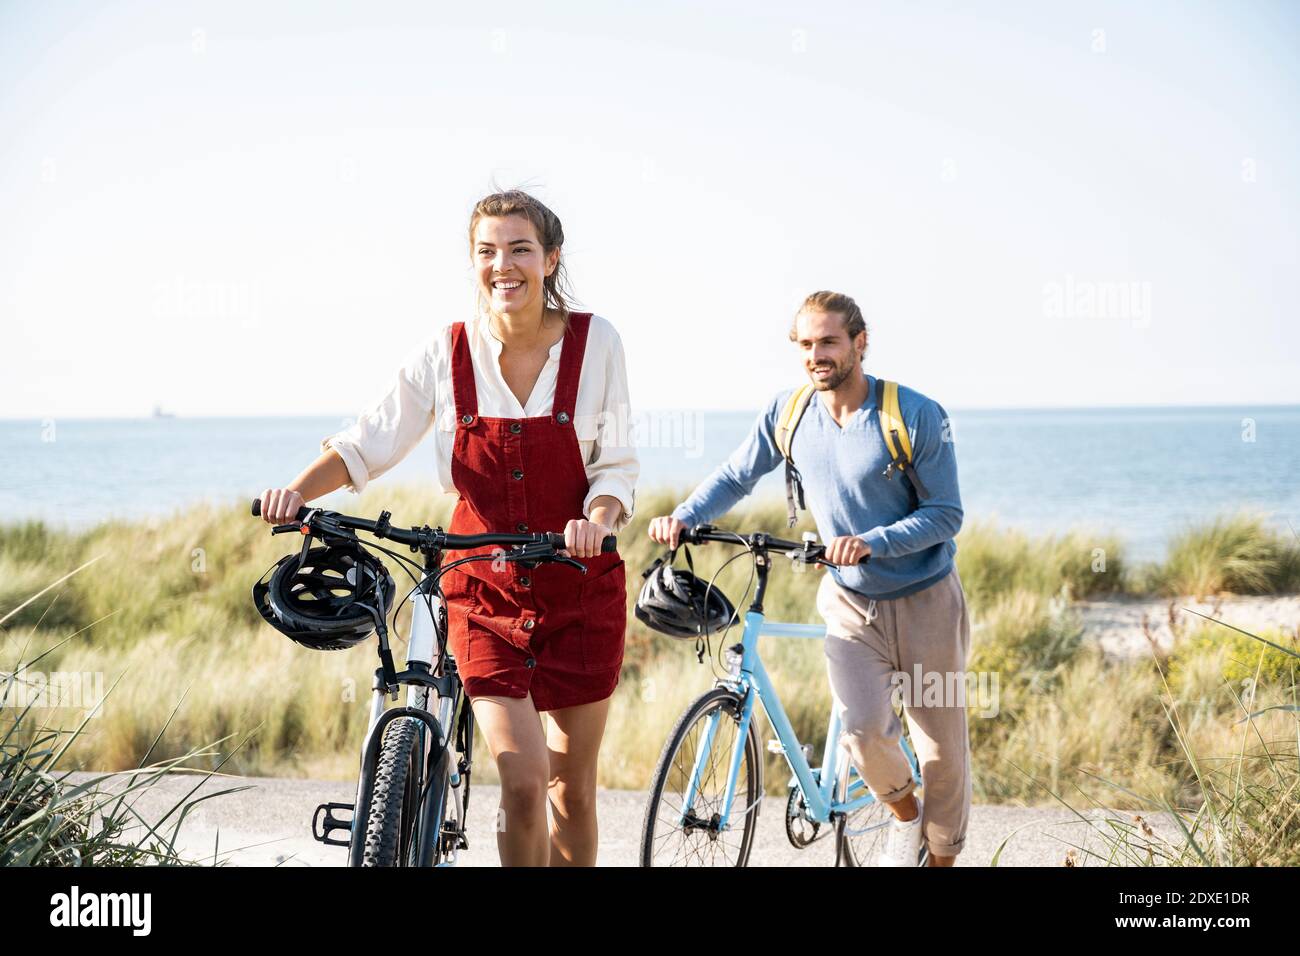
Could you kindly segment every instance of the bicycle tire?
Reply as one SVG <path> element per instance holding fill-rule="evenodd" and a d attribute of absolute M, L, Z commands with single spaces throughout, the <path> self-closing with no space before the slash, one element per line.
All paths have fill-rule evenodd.
<path fill-rule="evenodd" d="M 668 864 L 655 862 L 660 851 L 655 842 L 673 832 L 658 812 L 669 788 L 683 786 L 692 774 L 697 750 L 693 748 L 689 766 L 683 766 L 676 760 L 693 729 L 710 718 L 713 713 L 721 710 L 718 727 L 732 728 L 733 745 L 742 703 L 741 696 L 728 688 L 716 687 L 697 698 L 683 713 L 670 733 L 657 763 L 643 824 L 641 839 L 641 866 L 677 865 L 678 854 Z M 741 771 L 745 782 L 737 781 L 737 797 L 743 785 L 745 798 L 743 807 L 733 803 L 730 821 L 743 820 L 740 838 L 735 847 L 737 867 L 746 866 L 751 852 L 762 795 L 762 759 L 754 722 L 751 718 L 747 733 Z M 715 865 L 716 851 L 724 832 L 711 829 L 694 813 L 695 824 L 677 832 L 687 835 L 683 843 L 696 846 L 694 855 L 700 865 Z M 725 760 L 713 762 L 703 780 L 706 787 L 712 783 L 713 804 L 719 804 L 733 747 L 724 745 Z M 718 753 L 719 734 L 715 733 L 715 739 L 710 749 L 711 758 Z M 717 815 L 714 811 L 708 824 L 715 824 Z M 681 865 L 696 865 L 688 857 Z M 710 856 L 706 863 L 704 856 L 705 848 Z M 680 811 L 669 809 L 670 817 Z M 717 769 L 720 764 L 723 768 L 719 777 Z"/>
<path fill-rule="evenodd" d="M 415 788 L 418 780 L 418 763 L 422 758 L 419 746 L 421 723 L 415 718 L 401 717 L 391 721 L 385 729 L 368 812 L 365 819 L 364 844 L 361 865 L 365 867 L 386 867 L 410 865 L 410 854 L 415 817 L 419 801 Z"/>

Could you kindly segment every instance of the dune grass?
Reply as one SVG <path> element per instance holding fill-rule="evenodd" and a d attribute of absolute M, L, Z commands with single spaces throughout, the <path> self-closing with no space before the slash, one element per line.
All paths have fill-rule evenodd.
<path fill-rule="evenodd" d="M 1026 592 L 1048 597 L 1059 594 L 1066 600 L 1081 600 L 1128 589 L 1128 567 L 1121 542 L 1113 535 L 1080 531 L 1032 538 L 1020 531 L 996 527 L 984 521 L 967 521 L 958 536 L 956 562 L 968 599 L 982 605 L 1000 596 L 1016 592 Z"/>
<path fill-rule="evenodd" d="M 1166 739 L 1151 755 L 1161 768 L 1153 774 L 1134 773 L 1129 767 L 1096 768 L 1095 777 L 1123 797 L 1123 804 L 1109 798 L 1104 805 L 1140 811 L 1121 818 L 1109 813 L 1098 798 L 1072 780 L 1073 790 L 1101 813 L 1085 814 L 1061 794 L 1063 780 L 1036 781 L 1055 799 L 1075 811 L 1100 837 L 1102 852 L 1076 846 L 1084 861 L 1112 865 L 1165 866 L 1300 866 L 1300 697 L 1297 686 L 1300 658 L 1294 634 L 1277 641 L 1216 623 L 1179 647 L 1167 670 L 1158 656 L 1150 680 L 1158 686 L 1165 723 L 1157 729 Z M 1154 830 L 1146 820 L 1158 815 L 1174 821 L 1178 833 L 1172 841 Z M 1232 631 L 1240 638 L 1224 643 L 1214 640 L 1216 631 Z"/>
<path fill-rule="evenodd" d="M 1220 517 L 1207 524 L 1185 529 L 1171 540 L 1166 561 L 1153 572 L 1149 583 L 1152 588 L 1165 595 L 1190 595 L 1202 598 L 1219 593 L 1255 594 L 1286 593 L 1300 588 L 1300 548 L 1294 536 L 1287 538 L 1271 530 L 1262 516 L 1244 513 Z"/>
<path fill-rule="evenodd" d="M 249 788 L 242 786 L 215 791 L 194 799 L 194 793 L 225 761 L 216 748 L 190 748 L 170 759 L 150 761 L 169 726 L 165 720 L 130 771 L 101 774 L 75 784 L 68 779 L 67 757 L 99 715 L 111 690 L 89 683 L 84 699 L 78 684 L 73 695 L 39 668 L 47 657 L 82 635 L 75 633 L 42 653 L 30 654 L 31 642 L 27 641 L 16 668 L 0 677 L 0 866 L 88 866 L 193 865 L 197 861 L 181 855 L 176 846 L 184 820 L 200 802 Z M 146 820 L 135 809 L 135 798 L 167 777 L 193 770 L 192 761 L 213 759 L 212 772 L 198 775 L 196 786 L 156 820 Z M 78 712 L 71 727 L 49 719 L 51 705 L 75 704 Z M 16 615 L 17 610 L 0 616 L 0 628 Z M 30 602 L 28 598 L 14 606 L 19 609 Z M 131 730 L 138 731 L 143 725 L 135 721 Z M 48 626 L 48 615 L 37 622 Z"/>

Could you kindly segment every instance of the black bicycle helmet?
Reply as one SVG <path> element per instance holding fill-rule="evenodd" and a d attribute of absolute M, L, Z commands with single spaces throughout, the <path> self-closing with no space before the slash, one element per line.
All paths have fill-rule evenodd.
<path fill-rule="evenodd" d="M 675 638 L 693 640 L 705 635 L 723 631 L 731 622 L 736 613 L 733 605 L 721 590 L 709 587 L 708 583 L 696 577 L 692 571 L 672 567 L 674 552 L 669 552 L 668 556 L 657 559 L 653 565 L 643 573 L 644 582 L 635 605 L 634 615 L 651 629 Z"/>
<path fill-rule="evenodd" d="M 376 613 L 386 616 L 391 610 L 397 586 L 382 562 L 360 546 L 311 546 L 306 555 L 292 554 L 281 559 L 252 589 L 253 602 L 267 623 L 301 645 L 319 650 L 345 649 L 364 641 L 376 630 Z"/>

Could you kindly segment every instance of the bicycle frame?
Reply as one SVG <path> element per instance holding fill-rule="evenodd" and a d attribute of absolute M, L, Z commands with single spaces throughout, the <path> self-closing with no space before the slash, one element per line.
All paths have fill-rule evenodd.
<path fill-rule="evenodd" d="M 826 822 L 834 815 L 849 813 L 876 800 L 850 762 L 849 766 L 850 782 L 843 802 L 834 797 L 840 761 L 847 759 L 839 750 L 841 727 L 839 709 L 832 704 L 820 769 L 814 774 L 758 652 L 758 641 L 761 636 L 812 639 L 823 639 L 827 633 L 823 625 L 792 624 L 766 621 L 761 608 L 769 561 L 765 555 L 757 555 L 759 582 L 755 600 L 745 615 L 739 666 L 725 682 L 743 696 L 736 746 L 732 754 L 718 827 L 725 831 L 729 826 L 744 744 L 757 700 L 776 733 L 785 758 L 793 773 L 792 785 L 797 784 L 803 795 L 809 821 Z M 684 823 L 692 808 L 703 768 L 707 763 L 722 710 L 712 713 L 700 744 L 684 798 L 679 822 Z M 921 783 L 918 762 L 905 736 L 899 738 L 917 783 Z"/>

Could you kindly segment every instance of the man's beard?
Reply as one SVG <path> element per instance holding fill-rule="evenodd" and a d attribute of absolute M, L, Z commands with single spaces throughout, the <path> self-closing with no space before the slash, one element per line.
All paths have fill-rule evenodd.
<path fill-rule="evenodd" d="M 833 365 L 831 374 L 825 379 L 819 379 L 814 375 L 815 369 L 809 371 L 810 378 L 816 390 L 832 391 L 840 387 L 847 379 L 853 371 L 853 361 L 851 360 L 841 365 Z"/>

